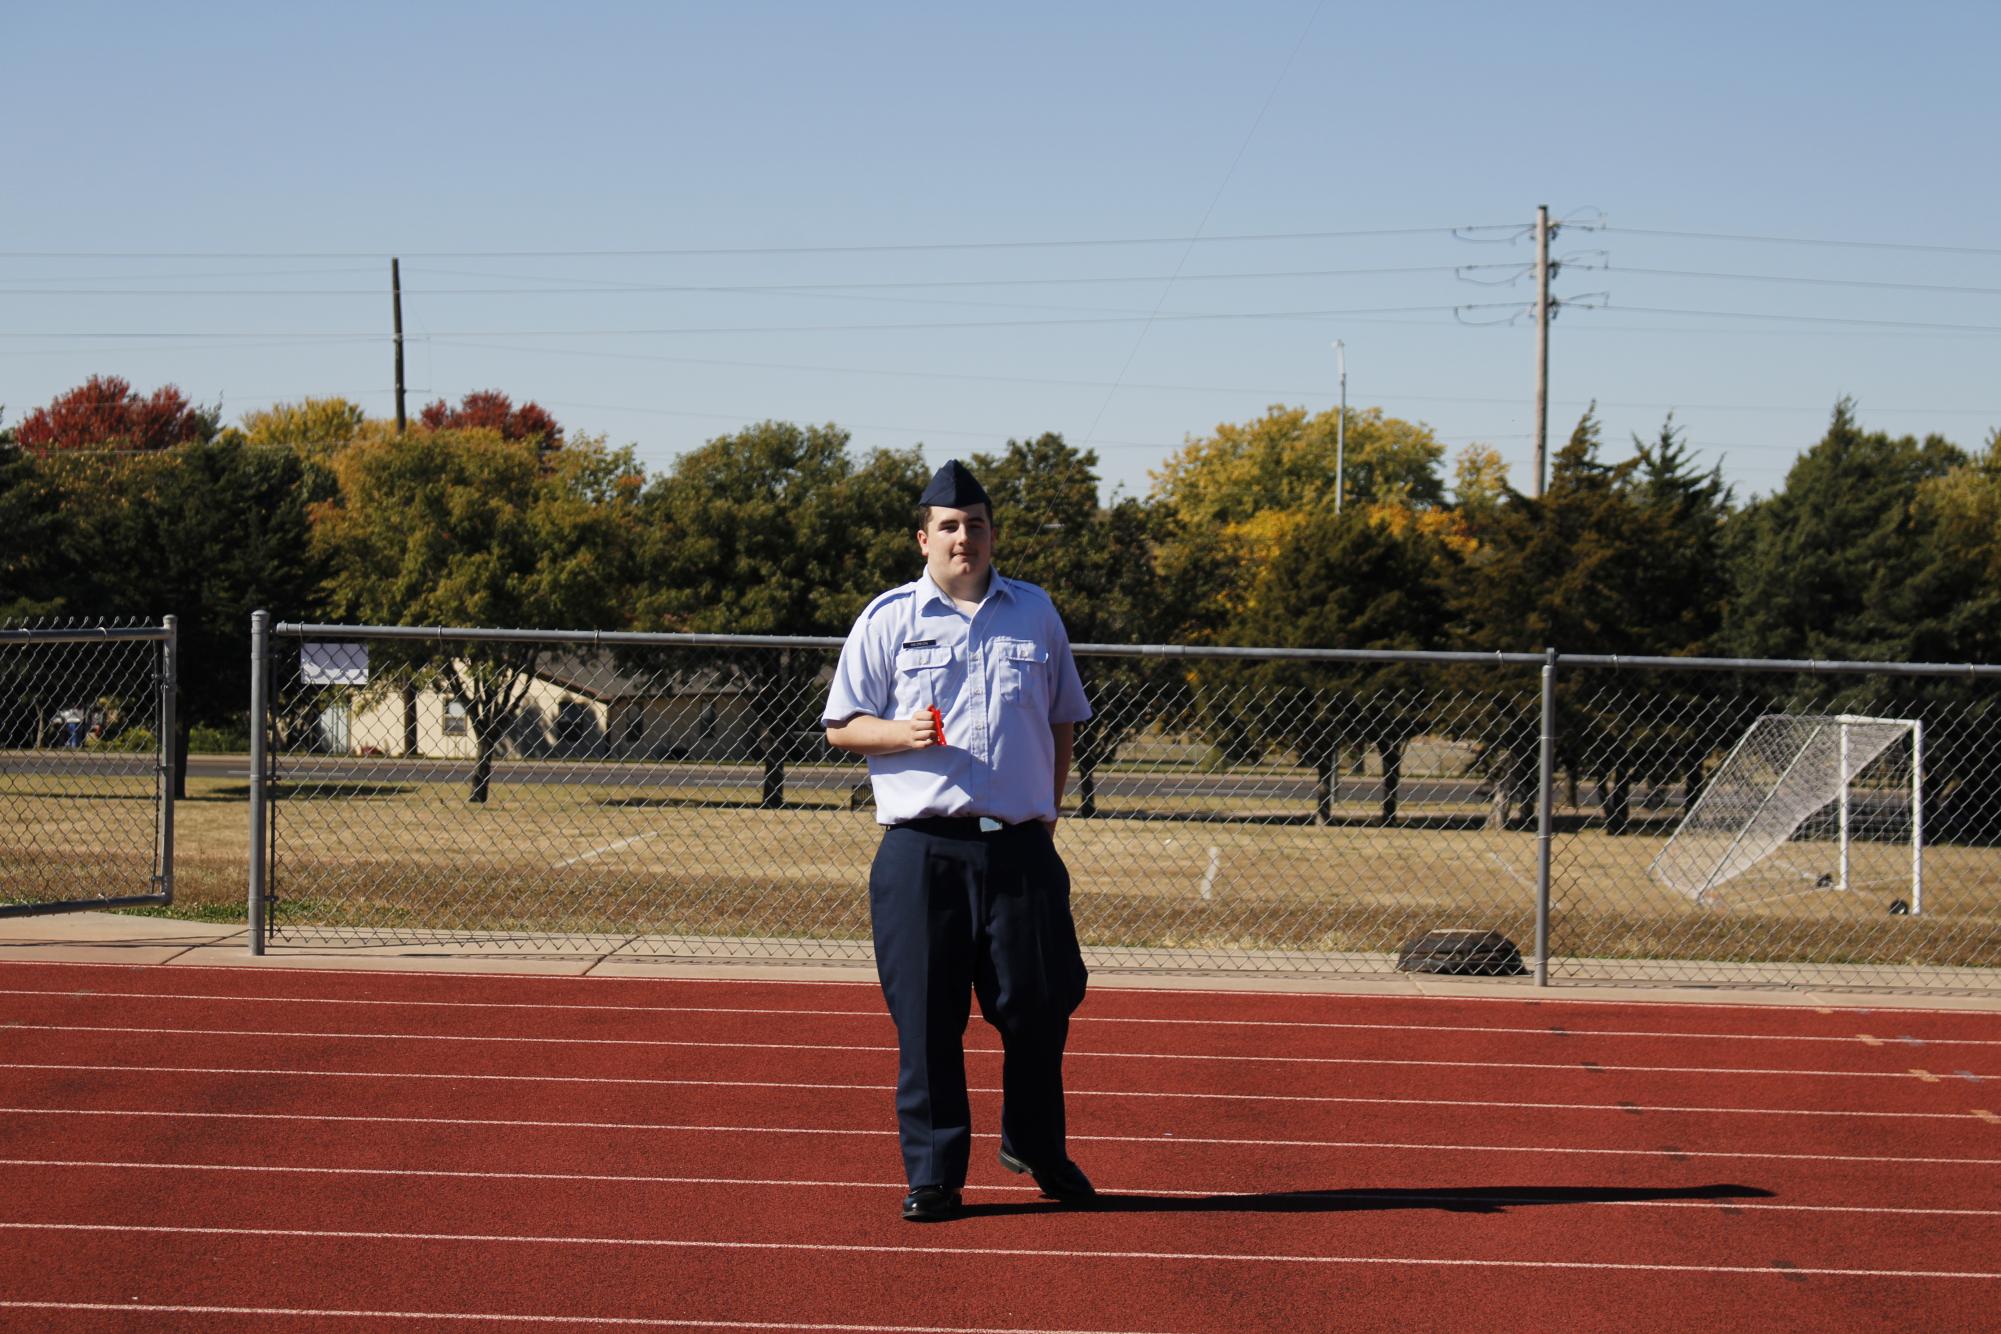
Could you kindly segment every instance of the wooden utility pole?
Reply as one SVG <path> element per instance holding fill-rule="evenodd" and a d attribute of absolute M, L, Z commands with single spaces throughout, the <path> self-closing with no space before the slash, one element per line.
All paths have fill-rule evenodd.
<path fill-rule="evenodd" d="M 392 257 L 391 265 L 394 336 L 394 359 L 395 415 L 396 431 L 400 435 L 405 432 L 407 424 L 405 400 L 405 372 L 399 258 Z"/>
<path fill-rule="evenodd" d="M 395 424 L 398 437 L 406 433 L 405 371 L 399 259 L 393 256 L 391 264 L 394 341 L 394 370 Z M 417 701 L 417 689 L 414 681 L 406 681 L 401 691 L 403 716 L 403 756 L 414 757 L 420 753 Z"/>
<path fill-rule="evenodd" d="M 1538 207 L 1535 229 L 1536 254 L 1535 269 L 1536 297 L 1536 374 L 1534 435 L 1535 451 L 1533 496 L 1540 499 L 1544 493 L 1547 471 L 1548 379 L 1548 336 L 1550 312 L 1549 284 L 1550 280 L 1549 249 L 1550 227 L 1548 209 L 1546 205 Z"/>

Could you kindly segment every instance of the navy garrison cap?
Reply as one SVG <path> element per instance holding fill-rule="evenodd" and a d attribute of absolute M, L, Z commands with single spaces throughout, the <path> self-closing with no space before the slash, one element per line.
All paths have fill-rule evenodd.
<path fill-rule="evenodd" d="M 974 475 L 957 460 L 950 460 L 940 467 L 919 498 L 919 505 L 965 510 L 976 504 L 987 505 L 990 514 L 992 507 L 990 498 Z"/>

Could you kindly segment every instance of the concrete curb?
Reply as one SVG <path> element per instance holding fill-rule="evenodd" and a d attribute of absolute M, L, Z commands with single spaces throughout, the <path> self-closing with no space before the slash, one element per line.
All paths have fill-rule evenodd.
<path fill-rule="evenodd" d="M 538 944 L 532 954 L 503 942 L 402 945 L 279 945 L 256 957 L 248 952 L 245 927 L 96 911 L 37 917 L 0 919 L 0 962 L 290 969 L 333 972 L 379 971 L 646 979 L 772 980 L 815 983 L 875 984 L 873 965 L 849 960 L 777 960 L 752 957 L 641 955 L 629 952 L 632 940 L 578 941 L 575 950 Z M 1783 1006 L 1854 1009 L 1916 1009 L 2001 1012 L 2001 991 L 1893 989 L 1868 986 L 1805 986 L 1761 979 L 1754 965 L 1732 969 L 1732 980 L 1696 985 L 1683 982 L 1603 984 L 1571 980 L 1540 989 L 1527 977 L 1472 978 L 1400 973 L 1367 976 L 1332 976 L 1279 972 L 1249 974 L 1198 967 L 1134 968 L 1101 961 L 1092 963 L 1093 987 L 1561 1002 Z"/>

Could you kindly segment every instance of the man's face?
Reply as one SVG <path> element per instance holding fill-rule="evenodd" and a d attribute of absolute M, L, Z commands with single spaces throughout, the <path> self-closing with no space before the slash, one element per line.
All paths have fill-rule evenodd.
<path fill-rule="evenodd" d="M 933 582 L 944 588 L 983 582 L 991 564 L 993 551 L 993 527 L 985 505 L 977 505 L 969 511 L 936 506 L 931 507 L 927 523 L 918 533 L 918 542 Z"/>

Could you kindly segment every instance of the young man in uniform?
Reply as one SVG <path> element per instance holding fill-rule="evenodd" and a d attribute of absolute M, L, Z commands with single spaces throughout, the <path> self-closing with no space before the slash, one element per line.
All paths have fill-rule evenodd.
<path fill-rule="evenodd" d="M 861 614 L 843 647 L 823 721 L 831 744 L 867 756 L 883 838 L 870 874 L 870 901 L 878 976 L 899 1036 L 898 1119 L 908 1190 L 901 1213 L 910 1221 L 939 1221 L 959 1215 L 972 1135 L 962 1043 L 973 994 L 1004 1044 L 1000 1163 L 1010 1171 L 1030 1174 L 1045 1195 L 1066 1202 L 1088 1200 L 1095 1189 L 1067 1155 L 1061 1066 L 1069 1018 L 1083 997 L 1086 979 L 1069 906 L 1069 877 L 1052 842 L 1078 724 L 1090 716 L 1062 620 L 1041 588 L 1004 578 L 992 566 L 994 523 L 990 499 L 967 468 L 953 460 L 940 468 L 920 498 L 918 541 L 926 569 L 915 581 L 881 595 Z"/>

